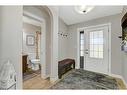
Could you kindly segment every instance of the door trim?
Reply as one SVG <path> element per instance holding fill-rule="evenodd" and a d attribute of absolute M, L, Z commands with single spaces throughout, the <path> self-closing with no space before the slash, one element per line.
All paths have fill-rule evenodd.
<path fill-rule="evenodd" d="M 77 28 L 77 55 L 76 68 L 79 69 L 80 67 L 80 62 L 79 57 L 80 59 L 80 50 L 79 52 L 80 48 L 80 39 L 79 34 L 80 36 L 80 31 L 84 31 L 86 29 L 99 27 L 108 26 L 108 33 L 109 31 L 108 36 L 108 56 L 109 54 L 108 61 L 108 74 L 111 74 L 111 23 L 110 22 L 108 23 L 102 24 L 91 26 L 79 28 Z"/>

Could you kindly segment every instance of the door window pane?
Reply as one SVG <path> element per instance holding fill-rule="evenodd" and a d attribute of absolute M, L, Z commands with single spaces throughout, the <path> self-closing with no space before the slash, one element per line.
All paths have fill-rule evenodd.
<path fill-rule="evenodd" d="M 93 44 L 98 44 L 99 40 L 98 42 L 99 39 L 98 38 L 94 38 L 93 40 Z"/>
<path fill-rule="evenodd" d="M 84 56 L 84 50 L 80 50 L 80 56 Z"/>
<path fill-rule="evenodd" d="M 103 31 L 91 31 L 93 32 L 88 32 L 90 33 L 89 36 L 89 45 L 90 53 L 89 57 L 96 58 L 103 58 L 103 43 L 104 45 L 103 40 Z"/>
<path fill-rule="evenodd" d="M 97 51 L 102 52 L 103 52 L 103 45 L 98 45 L 99 50 Z"/>
<path fill-rule="evenodd" d="M 84 40 L 80 40 L 80 44 L 82 45 L 83 44 L 84 46 Z"/>
<path fill-rule="evenodd" d="M 93 44 L 94 43 L 94 39 L 90 39 L 90 44 Z"/>
<path fill-rule="evenodd" d="M 98 52 L 96 51 L 92 52 L 94 53 L 94 57 L 97 58 L 98 58 Z"/>
<path fill-rule="evenodd" d="M 103 52 L 99 52 L 99 58 L 103 58 Z"/>
<path fill-rule="evenodd" d="M 93 32 L 93 38 L 94 36 L 93 40 L 94 39 L 98 38 L 98 31 L 94 31 L 96 32 Z"/>
<path fill-rule="evenodd" d="M 84 56 L 84 32 L 80 32 L 80 56 Z"/>
<path fill-rule="evenodd" d="M 99 38 L 98 43 L 99 44 L 103 44 L 103 38 Z"/>
<path fill-rule="evenodd" d="M 82 40 L 84 40 L 84 33 L 81 33 L 80 38 Z"/>
<path fill-rule="evenodd" d="M 92 31 L 90 34 L 90 39 L 93 39 L 94 33 Z"/>
<path fill-rule="evenodd" d="M 84 50 L 84 45 L 81 45 L 80 48 L 80 50 Z"/>
<path fill-rule="evenodd" d="M 96 44 L 92 45 L 95 47 L 93 47 L 94 49 L 92 50 L 97 51 L 98 51 L 98 45 Z"/>

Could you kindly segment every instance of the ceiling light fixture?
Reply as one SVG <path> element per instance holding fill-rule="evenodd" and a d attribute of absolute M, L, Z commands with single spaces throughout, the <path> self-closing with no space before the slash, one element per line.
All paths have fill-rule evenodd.
<path fill-rule="evenodd" d="M 94 7 L 95 6 L 76 6 L 75 9 L 78 13 L 82 14 L 86 14 L 91 11 Z"/>

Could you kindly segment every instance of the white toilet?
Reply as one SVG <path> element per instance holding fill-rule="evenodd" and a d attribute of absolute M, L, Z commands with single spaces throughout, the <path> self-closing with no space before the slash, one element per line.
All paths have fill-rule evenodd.
<path fill-rule="evenodd" d="M 35 70 L 39 70 L 40 59 L 31 59 L 31 63 L 32 67 L 31 65 L 32 69 L 32 70 L 37 71 Z"/>
<path fill-rule="evenodd" d="M 39 70 L 40 59 L 36 59 L 35 57 L 35 53 L 29 53 L 28 56 L 30 62 L 28 62 L 29 64 L 29 68 L 30 68 L 35 71 L 38 70 Z"/>

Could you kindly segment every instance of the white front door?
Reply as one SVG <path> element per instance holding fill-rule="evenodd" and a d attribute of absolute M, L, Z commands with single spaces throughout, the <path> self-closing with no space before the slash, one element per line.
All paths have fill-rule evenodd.
<path fill-rule="evenodd" d="M 98 26 L 100 27 L 88 28 L 87 27 L 84 31 L 85 40 L 84 55 L 85 60 L 84 63 L 85 67 L 84 65 L 85 68 L 84 69 L 91 71 L 103 73 L 108 73 L 109 71 L 109 63 L 108 59 L 109 61 L 108 56 L 109 56 L 108 49 L 108 28 L 110 27 L 106 26 L 100 26 L 102 27 Z"/>

